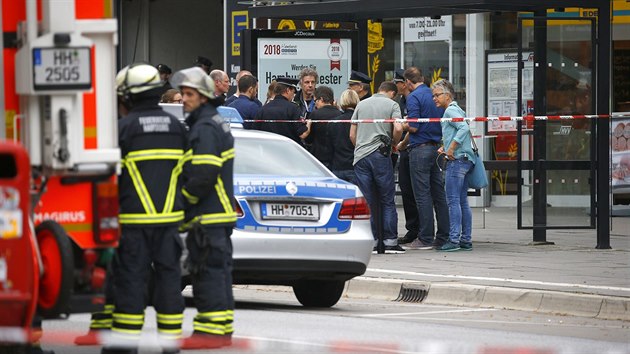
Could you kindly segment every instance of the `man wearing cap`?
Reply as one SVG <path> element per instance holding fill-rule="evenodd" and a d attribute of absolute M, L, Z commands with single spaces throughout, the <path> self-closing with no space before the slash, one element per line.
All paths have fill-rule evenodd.
<path fill-rule="evenodd" d="M 158 64 L 156 67 L 160 75 L 160 78 L 164 83 L 161 90 L 160 95 L 160 97 L 163 93 L 172 88 L 169 82 L 169 79 L 172 73 L 172 72 L 171 68 L 164 64 Z"/>
<path fill-rule="evenodd" d="M 285 120 L 299 121 L 301 118 L 301 113 L 299 107 L 292 102 L 295 96 L 299 80 L 287 77 L 278 77 L 276 80 L 277 84 L 274 90 L 274 99 L 262 107 L 256 115 L 256 120 L 264 120 L 268 121 Z M 302 140 L 308 136 L 310 129 L 310 124 L 305 123 L 279 122 L 264 122 L 260 123 L 255 123 L 251 128 L 276 133 L 285 136 L 293 140 L 299 144 L 302 144 Z"/>
<path fill-rule="evenodd" d="M 171 84 L 182 91 L 184 111 L 189 113 L 186 122 L 190 128 L 189 137 L 189 149 L 182 160 L 182 169 L 183 182 L 182 193 L 186 203 L 184 224 L 181 229 L 188 231 L 186 245 L 189 253 L 186 265 L 191 275 L 194 299 L 198 312 L 193 321 L 193 334 L 182 342 L 182 349 L 192 349 L 215 348 L 231 345 L 234 302 L 232 290 L 232 245 L 230 237 L 237 218 L 234 209 L 233 180 L 234 140 L 224 119 L 217 113 L 214 82 L 201 68 L 194 67 L 176 72 L 171 79 Z"/>
<path fill-rule="evenodd" d="M 207 58 L 202 56 L 198 56 L 194 64 L 198 67 L 202 68 L 202 69 L 205 73 L 209 75 L 210 74 L 213 63 L 210 59 Z"/>
<path fill-rule="evenodd" d="M 350 78 L 348 81 L 348 87 L 356 92 L 359 96 L 360 100 L 363 100 L 371 97 L 370 86 L 369 84 L 372 82 L 372 78 L 365 74 L 361 72 L 352 70 Z"/>
<path fill-rule="evenodd" d="M 407 123 L 402 127 L 409 132 L 409 158 L 411 181 L 419 216 L 419 228 L 418 237 L 404 248 L 427 250 L 440 247 L 448 241 L 449 231 L 450 226 L 448 209 L 446 201 L 443 176 L 436 163 L 438 152 L 442 138 L 442 132 L 440 123 Z M 441 118 L 444 112 L 443 108 L 437 108 L 433 101 L 431 89 L 424 82 L 424 77 L 421 70 L 416 67 L 408 67 L 403 74 L 410 92 L 407 98 L 407 112 L 409 118 Z M 434 209 L 437 222 L 437 232 L 434 232 Z"/>
<path fill-rule="evenodd" d="M 398 181 L 401 193 L 405 218 L 405 227 L 408 231 L 403 237 L 398 240 L 400 244 L 410 243 L 417 238 L 419 227 L 419 223 L 418 212 L 411 183 L 408 146 L 409 138 L 409 133 L 404 131 L 402 141 L 396 146 L 399 152 L 398 177 Z M 395 70 L 394 77 L 394 82 L 398 88 L 398 93 L 395 99 L 398 103 L 403 117 L 407 118 L 406 102 L 406 98 L 409 93 L 404 77 L 404 70 L 399 68 Z"/>

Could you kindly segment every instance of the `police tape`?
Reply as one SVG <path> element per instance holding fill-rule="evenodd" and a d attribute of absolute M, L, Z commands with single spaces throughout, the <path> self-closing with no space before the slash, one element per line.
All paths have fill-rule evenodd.
<path fill-rule="evenodd" d="M 244 120 L 243 123 L 304 123 L 308 122 L 315 123 L 435 123 L 451 121 L 454 122 L 461 122 L 465 121 L 470 122 L 514 121 L 522 121 L 526 122 L 541 121 L 554 121 L 569 120 L 619 118 L 630 118 L 630 112 L 603 114 L 587 115 L 548 115 L 508 116 L 469 117 L 453 118 L 400 118 L 378 119 L 337 120 L 332 119 L 326 120 L 310 120 L 306 119 L 294 120 L 286 120 L 280 119 L 276 120 L 270 119 L 261 120 L 261 119 Z"/>

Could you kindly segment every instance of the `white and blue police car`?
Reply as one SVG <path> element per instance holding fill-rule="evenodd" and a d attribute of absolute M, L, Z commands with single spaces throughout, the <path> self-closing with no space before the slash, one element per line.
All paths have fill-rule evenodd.
<path fill-rule="evenodd" d="M 234 264 L 233 279 L 235 284 L 284 285 L 292 287 L 299 302 L 305 306 L 314 307 L 329 307 L 335 305 L 342 295 L 346 281 L 365 272 L 371 256 L 374 243 L 369 220 L 370 212 L 367 202 L 357 186 L 339 179 L 307 151 L 290 139 L 273 133 L 238 128 L 238 124 L 232 126 L 232 133 L 235 139 L 234 190 L 238 219 L 232 235 Z M 234 112 L 220 111 L 223 116 L 233 116 Z M 232 123 L 238 123 L 239 117 L 230 119 Z"/>

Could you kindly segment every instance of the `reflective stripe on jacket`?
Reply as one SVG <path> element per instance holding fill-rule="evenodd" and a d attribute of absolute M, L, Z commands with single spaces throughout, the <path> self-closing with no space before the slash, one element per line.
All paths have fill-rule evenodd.
<path fill-rule="evenodd" d="M 187 139 L 185 126 L 178 119 L 162 110 L 152 99 L 150 102 L 134 102 L 134 107 L 129 114 L 119 121 L 119 143 L 122 154 L 122 171 L 119 182 L 120 213 L 119 222 L 128 226 L 161 226 L 180 223 L 184 218 L 183 203 L 181 192 L 182 159 L 187 148 Z"/>
<path fill-rule="evenodd" d="M 219 227 L 232 226 L 236 223 L 236 214 L 234 209 L 233 178 L 234 150 L 234 140 L 230 132 L 230 128 L 212 105 L 203 105 L 189 115 L 186 121 L 190 127 L 189 142 L 190 149 L 185 153 L 183 160 L 183 186 L 182 193 L 189 205 L 186 209 L 185 223 L 181 229 L 189 229 L 193 224 L 210 225 Z"/>

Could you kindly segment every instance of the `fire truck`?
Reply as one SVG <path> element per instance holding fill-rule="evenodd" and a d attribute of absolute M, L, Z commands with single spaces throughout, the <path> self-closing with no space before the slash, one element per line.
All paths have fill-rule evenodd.
<path fill-rule="evenodd" d="M 30 185 L 31 209 L 21 215 L 31 215 L 38 252 L 32 253 L 40 265 L 38 289 L 33 289 L 37 311 L 43 318 L 55 318 L 78 310 L 102 299 L 102 294 L 107 266 L 119 239 L 116 174 L 120 168 L 120 152 L 117 146 L 117 104 L 115 92 L 117 21 L 112 18 L 112 0 L 0 0 L 3 49 L 0 58 L 2 69 L 0 94 L 3 128 L 5 140 L 18 142 L 26 149 L 30 163 L 31 181 Z M 0 317 L 15 315 L 11 307 L 2 302 L 2 294 L 10 292 L 12 270 L 28 262 L 11 256 L 11 250 L 3 245 L 0 249 L 0 263 L 4 262 L 4 282 L 0 283 Z"/>

